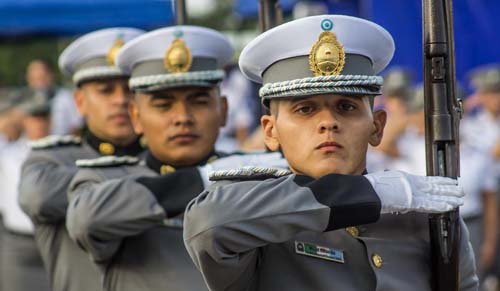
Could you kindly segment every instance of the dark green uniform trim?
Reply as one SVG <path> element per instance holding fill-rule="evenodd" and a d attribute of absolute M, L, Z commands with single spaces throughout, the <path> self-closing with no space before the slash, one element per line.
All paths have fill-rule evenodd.
<path fill-rule="evenodd" d="M 200 174 L 197 168 L 193 167 L 194 168 L 184 168 L 171 173 L 156 177 L 141 177 L 137 179 L 137 182 L 143 185 L 151 191 L 165 211 L 168 218 L 174 217 L 183 213 L 188 203 L 200 193 L 204 190 L 203 182 Z"/>
<path fill-rule="evenodd" d="M 354 176 L 348 175 L 330 174 L 322 177 L 317 180 L 307 176 L 299 175 L 295 177 L 294 182 L 301 186 L 310 188 L 318 202 L 331 208 L 329 223 L 325 231 L 329 231 L 351 226 L 372 223 L 376 222 L 380 218 L 381 202 L 378 196 L 368 180 L 364 177 L 360 175 Z"/>
<path fill-rule="evenodd" d="M 121 156 L 136 156 L 140 154 L 140 153 L 144 151 L 144 147 L 142 145 L 140 141 L 140 137 L 139 137 L 127 146 L 119 146 L 112 143 L 114 150 L 110 155 Z M 92 133 L 93 132 L 88 131 L 85 135 L 85 141 L 97 152 L 103 155 L 100 151 L 99 146 L 100 148 L 101 143 L 109 143 L 109 142 L 101 139 Z"/>

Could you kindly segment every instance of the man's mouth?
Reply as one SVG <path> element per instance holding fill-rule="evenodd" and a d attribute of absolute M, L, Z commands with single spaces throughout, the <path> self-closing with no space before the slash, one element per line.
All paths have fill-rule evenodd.
<path fill-rule="evenodd" d="M 196 134 L 190 133 L 186 133 L 184 134 L 177 134 L 169 137 L 169 141 L 171 141 L 179 143 L 191 143 L 197 140 L 200 136 Z"/>
<path fill-rule="evenodd" d="M 316 149 L 317 149 L 328 152 L 334 152 L 339 150 L 342 148 L 344 148 L 340 144 L 333 141 L 326 141 L 317 146 Z"/>
<path fill-rule="evenodd" d="M 120 122 L 125 122 L 129 121 L 129 115 L 126 113 L 117 113 L 109 116 L 108 119 L 113 121 Z"/>

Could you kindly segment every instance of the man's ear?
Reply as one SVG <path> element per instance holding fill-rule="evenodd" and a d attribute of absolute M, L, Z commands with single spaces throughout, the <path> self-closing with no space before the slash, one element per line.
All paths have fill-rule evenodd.
<path fill-rule="evenodd" d="M 228 104 L 226 96 L 220 96 L 219 99 L 220 112 L 221 116 L 221 120 L 220 127 L 224 127 L 226 125 L 228 112 Z"/>
<path fill-rule="evenodd" d="M 83 89 L 79 87 L 80 88 L 75 89 L 74 94 L 74 98 L 76 106 L 80 114 L 80 115 L 85 116 L 86 114 L 86 102 L 85 93 Z"/>
<path fill-rule="evenodd" d="M 369 140 L 369 144 L 372 146 L 378 146 L 382 140 L 384 128 L 387 120 L 387 113 L 383 110 L 378 110 L 373 113 L 373 130 L 370 136 Z"/>
<path fill-rule="evenodd" d="M 267 147 L 272 151 L 278 151 L 280 147 L 279 137 L 277 132 L 276 123 L 276 116 L 272 115 L 263 115 L 261 118 L 261 125 L 263 129 L 264 135 L 264 141 Z"/>
<path fill-rule="evenodd" d="M 129 114 L 134 131 L 137 135 L 143 134 L 143 129 L 142 125 L 140 121 L 140 110 L 138 102 L 139 102 L 139 98 L 135 97 L 129 102 L 128 107 Z"/>

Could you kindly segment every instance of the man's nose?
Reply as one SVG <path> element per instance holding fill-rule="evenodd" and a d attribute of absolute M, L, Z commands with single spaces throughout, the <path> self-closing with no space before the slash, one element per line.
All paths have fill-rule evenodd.
<path fill-rule="evenodd" d="M 173 118 L 175 126 L 176 125 L 192 125 L 194 122 L 193 115 L 188 105 L 183 102 L 177 102 L 174 105 L 172 112 L 174 114 Z"/>
<path fill-rule="evenodd" d="M 335 115 L 335 113 L 331 110 L 324 109 L 318 116 L 320 119 L 320 121 L 318 125 L 318 129 L 320 133 L 322 133 L 326 131 L 335 131 L 339 129 L 339 122 Z"/>
<path fill-rule="evenodd" d="M 121 86 L 116 86 L 114 91 L 113 94 L 113 99 L 114 103 L 122 105 L 124 105 L 128 104 L 133 95 L 134 94 L 127 89 L 128 88 L 124 88 Z"/>

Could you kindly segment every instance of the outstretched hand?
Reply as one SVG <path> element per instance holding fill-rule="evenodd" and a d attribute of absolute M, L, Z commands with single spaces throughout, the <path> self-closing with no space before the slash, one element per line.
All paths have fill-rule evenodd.
<path fill-rule="evenodd" d="M 382 206 L 381 213 L 404 213 L 412 211 L 427 213 L 437 213 L 450 211 L 459 206 L 463 205 L 465 193 L 457 180 L 451 178 L 434 176 L 419 176 L 410 174 L 400 171 L 386 171 L 364 175 L 370 182 L 381 201 Z"/>

